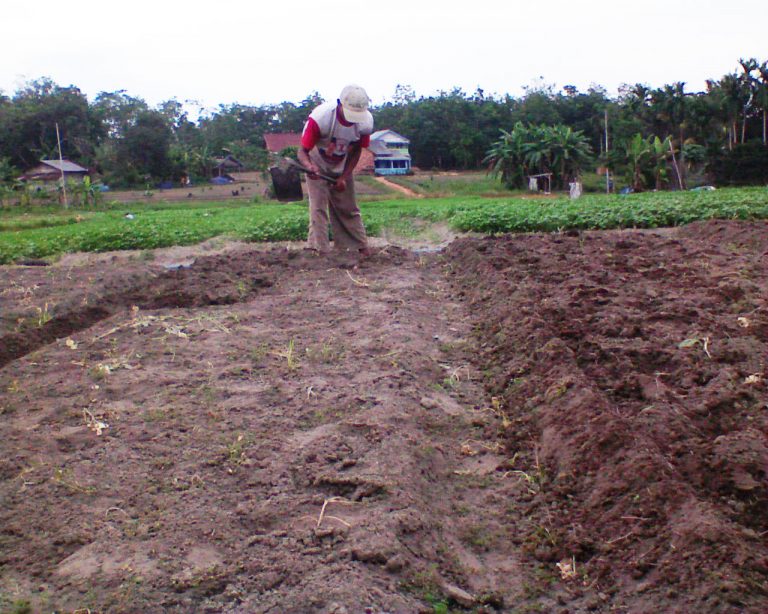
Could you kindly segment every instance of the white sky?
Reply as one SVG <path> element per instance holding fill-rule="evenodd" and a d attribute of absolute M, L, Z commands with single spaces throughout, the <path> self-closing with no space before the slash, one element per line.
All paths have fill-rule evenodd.
<path fill-rule="evenodd" d="M 621 83 L 646 83 L 654 87 L 680 80 L 692 91 L 704 89 L 704 81 L 735 70 L 740 56 L 768 60 L 768 37 L 765 30 L 765 0 L 581 0 L 496 1 L 486 0 L 330 0 L 326 2 L 299 0 L 164 1 L 160 0 L 4 0 L 0 44 L 0 90 L 10 95 L 27 80 L 48 76 L 61 85 L 76 85 L 92 99 L 98 92 L 124 89 L 154 105 L 166 99 L 196 100 L 208 108 L 223 103 L 262 104 L 301 100 L 313 91 L 332 99 L 348 81 L 365 86 L 375 105 L 391 98 L 397 84 L 411 85 L 419 96 L 459 86 L 469 93 L 480 87 L 488 93 L 520 95 L 524 86 L 543 80 L 559 87 L 571 83 L 584 90 L 592 83 L 602 84 L 613 95 Z"/>

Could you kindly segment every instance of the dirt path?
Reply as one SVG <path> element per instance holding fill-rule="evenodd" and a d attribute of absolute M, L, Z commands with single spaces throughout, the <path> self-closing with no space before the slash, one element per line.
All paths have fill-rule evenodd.
<path fill-rule="evenodd" d="M 400 192 L 404 194 L 413 198 L 420 198 L 424 197 L 411 189 L 391 181 L 381 176 L 374 176 L 373 178 L 378 182 L 385 186 L 389 188 Z"/>
<path fill-rule="evenodd" d="M 461 307 L 453 302 L 439 266 L 392 248 L 357 267 L 341 259 L 332 262 L 297 253 L 241 253 L 196 262 L 194 278 L 182 271 L 155 277 L 143 291 L 133 288 L 113 316 L 14 362 L 2 371 L 3 389 L 9 389 L 1 437 L 17 451 L 3 460 L 4 594 L 58 607 L 135 611 L 152 607 L 260 612 L 413 611 L 451 596 L 465 603 L 501 603 L 521 593 L 518 560 L 498 518 L 504 512 L 483 504 L 502 475 L 495 470 L 504 462 L 491 438 L 496 420 L 471 364 L 470 325 Z M 198 294 L 216 303 L 226 283 L 204 272 L 225 270 L 233 280 L 245 271 L 260 281 L 230 305 L 158 309 L 173 279 L 185 288 L 190 305 Z M 156 308 L 130 310 L 131 303 Z"/>

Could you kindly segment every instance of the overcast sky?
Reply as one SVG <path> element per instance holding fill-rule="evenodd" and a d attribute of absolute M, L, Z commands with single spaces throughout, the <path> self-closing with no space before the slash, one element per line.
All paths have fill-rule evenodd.
<path fill-rule="evenodd" d="M 333 99 L 348 81 L 365 86 L 375 105 L 391 98 L 398 83 L 412 86 L 418 96 L 459 87 L 471 93 L 479 86 L 488 93 L 520 95 L 523 87 L 543 81 L 560 87 L 571 83 L 583 90 L 593 83 L 604 85 L 612 95 L 622 83 L 644 83 L 654 86 L 684 80 L 693 92 L 704 88 L 706 78 L 716 78 L 736 69 L 740 56 L 768 60 L 768 39 L 765 28 L 765 0 L 649 0 L 629 2 L 618 0 L 540 0 L 536 1 L 444 0 L 331 0 L 324 2 L 301 0 L 179 2 L 158 0 L 60 0 L 4 0 L 0 42 L 0 90 L 10 95 L 28 80 L 48 76 L 61 85 L 76 85 L 92 99 L 100 91 L 124 90 L 154 105 L 166 99 L 196 100 L 209 109 L 221 103 L 262 104 L 301 100 L 314 91 Z"/>

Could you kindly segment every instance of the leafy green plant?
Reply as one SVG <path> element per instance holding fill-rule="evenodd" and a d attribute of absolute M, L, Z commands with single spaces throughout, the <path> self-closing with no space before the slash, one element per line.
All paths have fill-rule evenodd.
<path fill-rule="evenodd" d="M 510 131 L 501 130 L 501 137 L 489 148 L 484 162 L 490 165 L 491 173 L 495 176 L 500 176 L 503 183 L 509 187 L 524 188 L 527 174 L 552 173 L 555 184 L 565 187 L 568 182 L 579 175 L 581 169 L 591 158 L 591 148 L 586 137 L 581 132 L 564 125 L 527 125 L 518 121 Z"/>
<path fill-rule="evenodd" d="M 633 194 L 629 195 L 587 195 L 577 200 L 558 198 L 534 201 L 517 198 L 490 199 L 475 196 L 427 199 L 402 199 L 361 204 L 361 209 L 369 236 L 378 236 L 391 227 L 404 228 L 443 221 L 458 231 L 492 234 L 512 232 L 546 232 L 575 229 L 644 228 L 680 225 L 707 219 L 768 219 L 768 192 L 763 188 L 732 188 L 713 191 Z M 226 236 L 248 241 L 300 241 L 306 239 L 308 223 L 307 208 L 302 205 L 254 205 L 225 203 L 192 206 L 151 203 L 132 206 L 104 204 L 106 210 L 83 213 L 50 211 L 48 223 L 41 214 L 31 218 L 25 209 L 12 215 L 5 210 L 0 213 L 0 264 L 13 262 L 21 258 L 42 258 L 66 252 L 142 249 L 195 244 L 217 236 Z M 134 213 L 133 220 L 125 217 L 128 211 Z M 44 224 L 48 227 L 24 227 Z"/>

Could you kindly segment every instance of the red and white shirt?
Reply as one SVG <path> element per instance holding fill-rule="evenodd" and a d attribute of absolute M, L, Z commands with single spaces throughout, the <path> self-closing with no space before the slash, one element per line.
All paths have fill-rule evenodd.
<path fill-rule="evenodd" d="M 322 169 L 329 173 L 339 174 L 343 171 L 349 147 L 353 144 L 359 142 L 362 147 L 368 147 L 370 143 L 370 136 L 373 131 L 373 119 L 370 112 L 366 121 L 362 123 L 348 123 L 337 111 L 337 102 L 328 102 L 320 105 L 313 110 L 304 127 L 301 140 L 302 147 L 309 152 L 310 159 Z"/>

